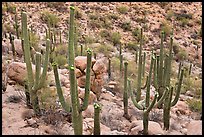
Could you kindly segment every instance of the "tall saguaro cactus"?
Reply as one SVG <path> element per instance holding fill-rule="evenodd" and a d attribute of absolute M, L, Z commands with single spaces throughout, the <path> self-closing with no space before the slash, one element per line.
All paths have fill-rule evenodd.
<path fill-rule="evenodd" d="M 74 61 L 75 57 L 74 38 L 74 11 L 75 9 L 72 5 L 70 8 L 70 18 L 69 39 L 68 52 L 69 50 L 68 57 L 69 71 L 70 71 L 69 75 L 70 83 L 71 99 L 72 113 L 72 119 L 74 131 L 75 136 L 76 135 L 81 135 L 82 133 L 83 126 L 82 121 L 82 111 L 83 111 L 88 108 L 88 103 L 90 88 L 90 75 L 91 65 L 92 51 L 89 49 L 87 49 L 87 58 L 86 75 L 85 92 L 84 101 L 82 105 L 80 106 L 79 102 L 78 93 L 77 83 L 75 73 L 75 65 Z"/>
<path fill-rule="evenodd" d="M 49 58 L 49 53 L 50 41 L 51 40 L 47 39 L 46 44 L 46 49 L 45 58 L 43 64 L 43 71 L 41 75 L 40 73 L 41 59 L 41 55 L 40 53 L 36 53 L 36 64 L 35 81 L 34 78 L 32 68 L 31 57 L 29 40 L 28 36 L 27 21 L 27 14 L 26 12 L 22 12 L 22 23 L 23 39 L 24 57 L 26 63 L 27 73 L 27 81 L 28 91 L 30 94 L 31 101 L 35 114 L 39 115 L 41 114 L 38 100 L 37 91 L 43 87 L 46 79 L 47 70 L 48 66 Z"/>

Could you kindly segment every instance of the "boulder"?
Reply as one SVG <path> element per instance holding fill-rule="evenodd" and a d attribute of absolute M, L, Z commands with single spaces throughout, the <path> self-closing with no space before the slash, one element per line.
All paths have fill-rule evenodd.
<path fill-rule="evenodd" d="M 93 70 L 96 75 L 101 74 L 107 72 L 107 68 L 105 62 L 106 62 L 105 58 L 101 58 L 101 59 L 96 60 L 95 64 L 93 66 Z"/>
<path fill-rule="evenodd" d="M 81 70 L 76 68 L 75 71 L 76 78 L 78 78 L 82 76 L 84 74 L 80 71 Z"/>
<path fill-rule="evenodd" d="M 187 129 L 187 135 L 202 135 L 202 121 L 200 120 L 193 120 L 188 124 Z"/>
<path fill-rule="evenodd" d="M 89 104 L 93 104 L 94 101 L 96 101 L 96 95 L 91 91 L 90 90 L 89 97 Z M 78 91 L 79 95 L 78 94 L 79 98 L 81 98 L 83 101 L 85 93 L 85 88 L 82 88 L 78 87 Z"/>
<path fill-rule="evenodd" d="M 159 123 L 153 121 L 149 121 L 148 130 L 148 134 L 151 135 L 163 135 L 164 133 L 164 132 L 161 127 Z M 141 131 L 142 133 L 143 127 L 143 120 L 136 120 L 138 121 L 133 121 L 130 127 L 130 134 L 132 135 L 136 135 L 140 133 Z"/>
<path fill-rule="evenodd" d="M 15 81 L 21 84 L 24 84 L 25 80 L 27 76 L 27 74 L 26 63 L 17 62 L 13 62 L 9 64 L 8 69 L 8 76 L 10 79 Z M 33 73 L 34 75 L 35 70 L 35 66 L 32 66 Z"/>
<path fill-rule="evenodd" d="M 84 71 L 86 68 L 87 61 L 87 57 L 85 56 L 78 56 L 75 58 L 75 62 L 76 68 L 81 69 L 79 70 Z M 95 63 L 96 61 L 93 57 L 92 60 L 92 67 Z"/>
<path fill-rule="evenodd" d="M 19 55 L 21 58 L 23 55 L 23 51 L 21 41 L 20 39 L 14 39 L 14 45 L 17 55 Z"/>
<path fill-rule="evenodd" d="M 85 86 L 86 79 L 86 75 L 84 75 L 80 77 L 77 79 L 78 86 L 82 88 L 86 87 Z M 92 85 L 94 80 L 94 76 L 91 76 L 90 80 L 91 78 L 91 85 Z"/>

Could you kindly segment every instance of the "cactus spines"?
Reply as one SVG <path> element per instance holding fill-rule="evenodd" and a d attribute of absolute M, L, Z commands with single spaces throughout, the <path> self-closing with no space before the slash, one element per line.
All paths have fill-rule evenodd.
<path fill-rule="evenodd" d="M 94 135 L 100 135 L 100 112 L 101 108 L 100 104 L 99 104 L 95 102 L 94 105 Z"/>
<path fill-rule="evenodd" d="M 57 90 L 57 93 L 59 97 L 59 100 L 62 106 L 65 110 L 66 112 L 70 112 L 70 105 L 65 101 L 62 90 L 60 82 L 58 73 L 57 68 L 57 63 L 53 62 L 55 63 L 52 63 L 54 73 L 56 86 Z"/>
<path fill-rule="evenodd" d="M 127 70 L 128 62 L 126 62 L 128 61 L 124 62 L 124 86 L 123 99 L 124 113 L 124 115 L 123 116 L 127 119 L 129 119 L 128 110 L 128 99 L 127 84 Z"/>

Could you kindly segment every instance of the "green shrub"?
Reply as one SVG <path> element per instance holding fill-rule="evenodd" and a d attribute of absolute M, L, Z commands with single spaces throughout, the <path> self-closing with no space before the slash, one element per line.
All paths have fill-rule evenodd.
<path fill-rule="evenodd" d="M 57 55 L 67 55 L 68 51 L 67 46 L 65 45 L 57 45 L 55 49 L 56 56 Z"/>
<path fill-rule="evenodd" d="M 47 6 L 51 8 L 55 8 L 56 10 L 61 11 L 65 10 L 68 8 L 65 6 L 65 2 L 47 2 Z"/>
<path fill-rule="evenodd" d="M 57 26 L 59 22 L 59 17 L 58 19 L 57 15 L 53 14 L 49 11 L 48 10 L 44 10 L 41 14 L 41 17 L 42 21 L 48 25 L 49 24 L 49 20 L 50 22 L 51 27 L 57 27 Z"/>
<path fill-rule="evenodd" d="M 130 42 L 126 44 L 125 47 L 126 48 L 130 50 L 138 51 L 137 50 L 139 49 L 138 44 L 139 43 L 134 42 Z"/>
<path fill-rule="evenodd" d="M 187 100 L 187 105 L 188 103 L 190 110 L 191 108 L 191 111 L 202 113 L 202 101 L 200 100 L 198 100 L 194 98 L 190 99 Z"/>
<path fill-rule="evenodd" d="M 112 46 L 108 44 L 104 45 L 105 44 L 101 44 L 101 45 L 94 48 L 90 48 L 95 52 L 93 53 L 102 53 L 107 57 L 109 57 L 112 52 L 114 52 L 114 50 L 113 46 Z"/>
<path fill-rule="evenodd" d="M 93 14 L 89 14 L 89 19 L 92 20 L 98 20 L 99 18 L 99 14 L 95 13 L 91 13 Z"/>
<path fill-rule="evenodd" d="M 172 28 L 166 20 L 163 20 L 161 26 L 161 30 L 164 31 L 165 35 L 165 38 L 169 36 L 170 36 L 172 29 Z"/>
<path fill-rule="evenodd" d="M 185 18 L 181 18 L 179 21 L 181 22 L 179 22 L 180 26 L 184 27 L 189 24 L 189 19 Z"/>
<path fill-rule="evenodd" d="M 5 14 L 7 10 L 6 6 L 2 5 L 2 15 L 6 15 Z"/>
<path fill-rule="evenodd" d="M 170 2 L 157 2 L 157 3 L 161 8 L 165 8 L 169 3 Z"/>
<path fill-rule="evenodd" d="M 66 63 L 67 65 L 67 60 L 66 55 L 57 55 L 54 59 L 57 63 L 60 68 L 62 68 Z"/>
<path fill-rule="evenodd" d="M 186 60 L 187 56 L 188 56 L 185 50 L 181 49 L 176 56 L 177 56 L 177 59 L 181 61 Z"/>
<path fill-rule="evenodd" d="M 94 28 L 101 28 L 102 26 L 101 21 L 97 20 L 90 20 L 89 23 L 89 27 Z"/>
<path fill-rule="evenodd" d="M 14 14 L 15 14 L 16 10 L 16 6 L 14 4 L 8 3 L 7 12 Z"/>
<path fill-rule="evenodd" d="M 76 7 L 75 10 L 75 18 L 78 19 L 82 18 L 82 13 L 80 9 Z"/>
<path fill-rule="evenodd" d="M 180 50 L 178 43 L 175 43 L 174 41 L 173 46 L 173 50 L 174 54 L 178 54 Z"/>
<path fill-rule="evenodd" d="M 112 21 L 107 17 L 105 17 L 101 19 L 102 23 L 101 24 L 103 28 L 111 28 L 112 26 Z"/>
<path fill-rule="evenodd" d="M 119 32 L 113 32 L 111 35 L 111 40 L 113 43 L 115 45 L 120 43 L 121 36 Z"/>
<path fill-rule="evenodd" d="M 173 10 L 168 10 L 167 13 L 166 18 L 167 20 L 171 20 L 171 19 L 174 15 L 174 14 Z"/>
<path fill-rule="evenodd" d="M 107 17 L 110 19 L 118 20 L 117 19 L 119 18 L 117 14 L 111 13 L 109 13 Z"/>
<path fill-rule="evenodd" d="M 131 31 L 131 22 L 130 21 L 126 21 L 121 24 L 121 28 L 125 31 Z"/>
<path fill-rule="evenodd" d="M 99 34 L 100 34 L 100 36 L 104 38 L 108 38 L 108 40 L 110 36 L 110 32 L 108 30 L 104 29 L 102 30 L 101 30 Z"/>
<path fill-rule="evenodd" d="M 132 30 L 132 35 L 137 39 L 135 40 L 139 40 L 141 36 L 141 32 L 139 28 L 136 28 Z"/>
<path fill-rule="evenodd" d="M 126 14 L 128 12 L 129 8 L 128 6 L 125 5 L 117 7 L 117 11 L 122 14 Z"/>
<path fill-rule="evenodd" d="M 85 44 L 87 44 L 96 43 L 97 41 L 98 40 L 94 37 L 90 35 L 91 36 L 85 36 Z"/>
<path fill-rule="evenodd" d="M 31 46 L 36 50 L 34 51 L 39 51 L 40 50 L 39 45 L 39 43 L 40 37 L 34 33 L 30 33 L 30 42 Z"/>

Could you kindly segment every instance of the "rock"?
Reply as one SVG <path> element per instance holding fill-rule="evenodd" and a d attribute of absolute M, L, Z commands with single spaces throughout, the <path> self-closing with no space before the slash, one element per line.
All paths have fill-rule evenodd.
<path fill-rule="evenodd" d="M 84 118 L 94 118 L 94 109 L 93 104 L 89 105 L 88 105 L 87 109 L 85 111 L 84 110 L 82 114 Z"/>
<path fill-rule="evenodd" d="M 82 88 L 86 87 L 85 86 L 86 80 L 86 75 L 84 75 L 80 77 L 77 79 L 78 86 Z M 92 85 L 94 80 L 94 76 L 91 76 L 90 80 L 91 78 L 91 87 Z"/>
<path fill-rule="evenodd" d="M 23 51 L 21 41 L 20 39 L 14 39 L 14 46 L 17 54 L 21 57 L 23 56 Z"/>
<path fill-rule="evenodd" d="M 172 113 L 175 113 L 179 115 L 189 115 L 191 111 L 189 109 L 188 104 L 187 106 L 186 102 L 182 101 L 178 101 L 176 105 L 170 110 L 174 112 Z"/>
<path fill-rule="evenodd" d="M 193 97 L 194 96 L 193 92 L 188 90 L 185 94 L 187 96 Z"/>
<path fill-rule="evenodd" d="M 202 135 L 202 121 L 200 120 L 193 120 L 188 124 L 187 129 L 187 135 Z"/>
<path fill-rule="evenodd" d="M 94 101 L 96 101 L 96 95 L 91 91 L 90 90 L 89 97 L 89 104 L 93 104 Z M 82 88 L 78 87 L 79 96 L 78 94 L 79 98 L 81 98 L 83 101 L 85 93 L 85 88 Z"/>
<path fill-rule="evenodd" d="M 82 76 L 83 74 L 80 70 L 76 68 L 75 71 L 76 78 L 78 78 Z"/>
<path fill-rule="evenodd" d="M 69 73 L 68 69 L 58 69 L 58 72 L 63 75 L 65 75 L 69 74 Z"/>
<path fill-rule="evenodd" d="M 175 130 L 171 130 L 173 131 L 169 131 L 165 134 L 168 135 L 184 135 L 180 132 Z"/>
<path fill-rule="evenodd" d="M 109 7 L 107 6 L 103 6 L 100 8 L 104 11 L 109 11 Z"/>
<path fill-rule="evenodd" d="M 99 74 L 107 72 L 106 64 L 103 62 L 105 62 L 105 58 L 102 58 L 98 60 L 97 59 L 94 65 L 93 66 L 93 70 L 95 74 Z"/>
<path fill-rule="evenodd" d="M 26 63 L 15 62 L 11 62 L 13 63 L 9 64 L 8 69 L 8 76 L 10 79 L 15 81 L 21 84 L 23 84 L 25 82 L 27 75 Z M 35 67 L 33 66 L 32 66 L 34 68 L 32 69 L 34 74 L 35 71 Z"/>
<path fill-rule="evenodd" d="M 81 69 L 79 70 L 84 71 L 86 68 L 87 61 L 87 57 L 85 56 L 78 56 L 75 58 L 75 62 L 76 68 Z M 93 57 L 92 60 L 92 67 L 95 63 L 96 61 Z"/>
<path fill-rule="evenodd" d="M 151 135 L 163 135 L 164 133 L 164 132 L 161 127 L 158 123 L 153 121 L 149 121 L 148 130 L 148 134 Z M 131 127 L 130 132 L 131 135 L 136 135 L 143 130 L 143 120 L 136 120 L 138 121 L 133 121 L 130 127 Z"/>
<path fill-rule="evenodd" d="M 108 92 L 106 93 L 101 93 L 100 97 L 101 95 L 101 99 L 104 99 L 108 101 L 114 101 L 115 97 L 109 93 Z"/>
<path fill-rule="evenodd" d="M 2 41 L 2 54 L 6 55 L 7 54 L 10 52 L 8 51 L 12 49 L 11 48 L 10 44 L 6 44 L 6 42 Z"/>

